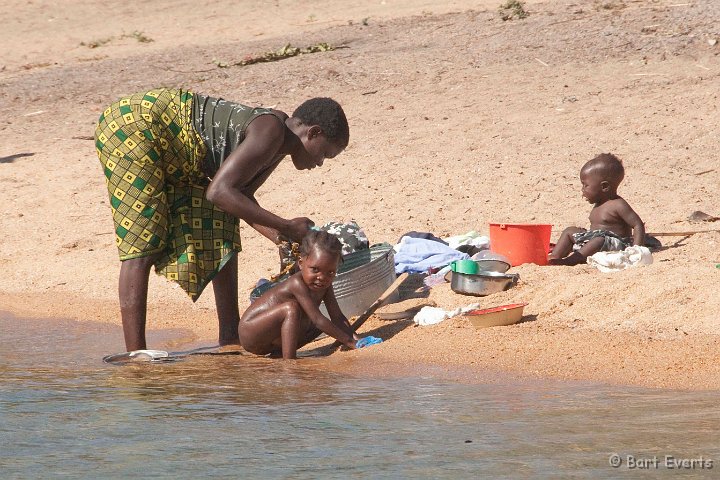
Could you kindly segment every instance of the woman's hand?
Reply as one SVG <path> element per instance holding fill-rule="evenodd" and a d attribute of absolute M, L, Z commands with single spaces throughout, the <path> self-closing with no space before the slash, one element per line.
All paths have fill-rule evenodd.
<path fill-rule="evenodd" d="M 304 237 L 308 232 L 313 225 L 314 227 L 314 222 L 306 217 L 297 217 L 289 220 L 288 225 L 285 232 L 281 232 L 285 235 L 291 240 L 295 242 L 300 243 Z"/>

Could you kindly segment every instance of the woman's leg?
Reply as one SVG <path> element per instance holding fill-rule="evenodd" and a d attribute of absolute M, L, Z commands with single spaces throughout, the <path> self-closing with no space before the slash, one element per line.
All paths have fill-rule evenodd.
<path fill-rule="evenodd" d="M 122 261 L 119 279 L 119 298 L 124 337 L 127 352 L 146 348 L 145 328 L 146 324 L 148 285 L 150 269 L 160 255 L 158 254 Z"/>
<path fill-rule="evenodd" d="M 215 276 L 212 281 L 219 326 L 219 345 L 239 344 L 240 342 L 238 335 L 238 326 L 240 318 L 238 302 L 238 274 L 237 255 L 234 255 L 219 272 Z"/>
<path fill-rule="evenodd" d="M 164 195 L 159 195 L 165 188 L 164 172 L 156 164 L 154 159 L 162 158 L 160 143 L 154 139 L 153 124 L 145 119 L 144 113 L 149 112 L 147 108 L 139 106 L 145 101 L 145 93 L 137 93 L 115 102 L 104 111 L 99 119 L 95 134 L 95 143 L 106 181 L 112 212 L 118 250 L 120 258 L 129 257 L 139 252 L 158 252 L 167 236 L 168 211 Z M 121 265 L 118 289 L 125 344 L 128 351 L 146 348 L 145 332 L 149 273 L 159 257 L 160 253 L 151 253 L 147 256 L 122 260 Z"/>

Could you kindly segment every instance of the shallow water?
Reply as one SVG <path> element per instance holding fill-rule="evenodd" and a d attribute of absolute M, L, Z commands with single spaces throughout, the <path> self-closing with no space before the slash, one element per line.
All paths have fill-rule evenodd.
<path fill-rule="evenodd" d="M 120 328 L 88 323 L 27 321 L 0 314 L 0 470 L 2 478 L 119 478 L 131 475 L 166 478 L 219 477 L 316 478 L 320 477 L 387 478 L 546 477 L 609 478 L 641 470 L 627 467 L 628 455 L 646 462 L 645 475 L 677 476 L 678 470 L 665 468 L 665 455 L 680 459 L 703 459 L 705 468 L 683 469 L 684 477 L 712 477 L 720 467 L 720 447 L 716 437 L 720 422 L 720 392 L 679 392 L 551 382 L 522 383 L 509 381 L 484 385 L 457 384 L 430 378 L 373 379 L 352 377 L 317 371 L 318 361 L 285 362 L 240 356 L 191 356 L 179 362 L 117 366 L 102 364 L 101 357 L 118 349 Z M 621 455 L 622 465 L 614 469 L 608 463 L 613 452 Z"/>

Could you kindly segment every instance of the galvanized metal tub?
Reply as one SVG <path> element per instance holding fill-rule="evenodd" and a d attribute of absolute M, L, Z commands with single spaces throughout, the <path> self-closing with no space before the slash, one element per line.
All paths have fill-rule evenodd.
<path fill-rule="evenodd" d="M 344 257 L 344 261 L 333 283 L 333 289 L 339 306 L 347 318 L 361 314 L 387 290 L 396 278 L 395 271 L 393 247 L 386 243 L 374 245 L 368 250 L 357 251 Z M 388 299 L 387 303 L 396 302 L 399 298 L 399 294 L 396 290 Z M 320 311 L 327 316 L 326 308 L 321 304 Z"/>

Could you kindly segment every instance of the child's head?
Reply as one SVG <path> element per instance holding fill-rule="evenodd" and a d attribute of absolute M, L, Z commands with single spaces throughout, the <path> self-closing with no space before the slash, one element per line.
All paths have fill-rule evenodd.
<path fill-rule="evenodd" d="M 298 119 L 304 124 L 310 126 L 319 126 L 328 141 L 342 150 L 346 148 L 349 142 L 349 126 L 344 112 L 340 104 L 331 98 L 321 97 L 317 97 L 305 101 L 293 112 L 292 116 Z"/>
<path fill-rule="evenodd" d="M 342 245 L 336 236 L 323 231 L 319 231 L 311 230 L 303 239 L 300 248 L 300 254 L 299 265 L 301 274 L 304 282 L 311 290 L 316 289 L 324 290 L 331 286 L 342 258 Z"/>
<path fill-rule="evenodd" d="M 589 202 L 593 203 L 616 194 L 618 186 L 622 181 L 624 177 L 624 167 L 621 160 L 611 153 L 603 153 L 590 160 L 581 168 L 580 177 L 583 187 L 583 195 Z"/>

